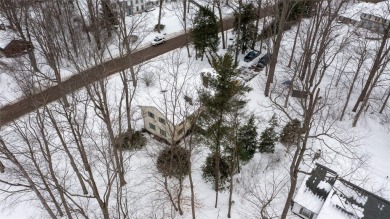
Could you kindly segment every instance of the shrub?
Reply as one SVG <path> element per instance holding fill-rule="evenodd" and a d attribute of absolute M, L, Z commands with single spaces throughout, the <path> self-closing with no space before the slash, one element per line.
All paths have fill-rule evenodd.
<path fill-rule="evenodd" d="M 258 135 L 254 121 L 254 115 L 252 115 L 249 119 L 247 123 L 239 129 L 238 136 L 238 150 L 237 152 L 240 160 L 246 162 L 253 158 L 254 155 L 258 146 Z"/>
<path fill-rule="evenodd" d="M 164 30 L 165 26 L 164 24 L 160 24 L 160 31 L 163 30 Z M 156 24 L 154 28 L 154 31 L 158 31 L 158 24 Z"/>
<path fill-rule="evenodd" d="M 274 127 L 268 127 L 262 132 L 260 140 L 259 151 L 263 153 L 273 153 L 275 149 L 275 143 L 278 139 L 277 134 L 275 131 Z"/>
<path fill-rule="evenodd" d="M 280 142 L 286 146 L 288 146 L 299 143 L 298 142 L 298 140 L 301 130 L 301 122 L 297 119 L 293 119 L 293 120 L 287 123 L 284 127 L 280 136 Z"/>
<path fill-rule="evenodd" d="M 116 142 L 114 146 L 118 148 L 120 147 L 124 150 L 136 150 L 140 149 L 144 146 L 146 145 L 146 139 L 143 135 L 141 131 L 137 131 L 133 132 L 130 136 L 128 131 L 125 132 L 120 134 L 119 134 L 116 140 Z"/>
<path fill-rule="evenodd" d="M 155 77 L 153 73 L 151 72 L 146 72 L 145 74 L 144 72 L 142 79 L 146 86 L 149 87 L 153 86 L 154 85 Z"/>
<path fill-rule="evenodd" d="M 268 123 L 269 123 L 270 127 L 267 128 L 262 132 L 260 140 L 259 151 L 263 153 L 273 153 L 275 150 L 275 144 L 277 140 L 278 142 L 278 136 L 275 130 L 275 129 L 278 125 L 278 120 L 275 114 L 271 117 L 271 118 Z"/>
<path fill-rule="evenodd" d="M 216 157 L 214 153 L 209 155 L 206 159 L 206 163 L 202 166 L 202 172 L 203 172 L 202 176 L 205 180 L 205 181 L 209 183 L 211 182 L 213 185 L 213 189 L 215 185 L 215 176 L 214 178 L 215 170 L 215 159 Z M 220 164 L 219 179 L 219 190 L 224 190 L 226 187 L 226 183 L 228 182 L 229 176 L 229 170 L 230 170 L 227 159 L 226 157 L 220 157 L 220 161 L 219 166 Z"/>
<path fill-rule="evenodd" d="M 177 146 L 172 146 L 164 149 L 159 153 L 157 160 L 157 168 L 162 175 L 172 177 L 181 178 L 188 174 L 190 165 L 190 152 L 187 150 L 181 147 Z"/>

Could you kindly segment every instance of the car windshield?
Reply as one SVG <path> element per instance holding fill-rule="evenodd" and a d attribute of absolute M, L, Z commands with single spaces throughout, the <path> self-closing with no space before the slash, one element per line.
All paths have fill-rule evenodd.
<path fill-rule="evenodd" d="M 255 51 L 254 53 L 253 51 L 249 53 L 248 56 L 253 57 L 251 56 L 255 56 Z"/>

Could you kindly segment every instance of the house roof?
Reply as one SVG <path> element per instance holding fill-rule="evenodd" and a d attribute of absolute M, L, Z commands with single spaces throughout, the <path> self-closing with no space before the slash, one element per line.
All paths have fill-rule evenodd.
<path fill-rule="evenodd" d="M 22 40 L 13 40 L 3 49 L 2 50 L 6 57 L 14 57 L 22 54 L 26 51 L 34 48 L 31 42 Z"/>
<path fill-rule="evenodd" d="M 390 19 L 389 7 L 388 6 L 388 1 L 381 1 L 383 2 L 376 3 L 362 2 L 356 3 L 347 8 L 345 11 L 340 11 L 340 13 L 339 14 L 345 17 L 360 21 L 361 15 L 363 13 L 369 14 L 386 19 Z"/>
<path fill-rule="evenodd" d="M 337 213 L 345 216 L 337 218 L 348 218 L 367 219 L 371 218 L 380 219 L 386 219 L 390 218 L 390 202 L 376 195 L 345 180 L 340 178 L 338 179 L 333 188 L 333 192 L 330 196 L 329 200 L 325 205 L 324 203 L 324 208 L 319 215 L 318 218 L 328 218 L 334 215 L 328 215 L 333 212 L 328 209 L 332 209 L 338 211 Z"/>
<path fill-rule="evenodd" d="M 386 219 L 390 218 L 390 202 L 358 186 L 339 177 L 336 172 L 320 164 L 316 164 L 309 175 L 305 179 L 298 191 L 293 201 L 303 206 L 318 215 L 317 219 L 326 219 L 330 218 L 335 219 L 372 219 Z"/>
<path fill-rule="evenodd" d="M 316 164 L 315 168 L 313 168 L 310 174 L 305 179 L 302 185 L 299 189 L 294 198 L 294 202 L 295 202 L 304 207 L 317 214 L 320 212 L 321 208 L 333 186 L 337 177 L 337 173 L 330 169 L 326 167 L 319 164 Z"/>
<path fill-rule="evenodd" d="M 306 185 L 308 189 L 310 189 L 313 194 L 324 200 L 326 199 L 331 189 L 335 182 L 337 177 L 337 173 L 330 169 L 326 167 L 319 164 L 317 164 L 315 169 L 311 172 L 311 174 L 306 182 Z"/>

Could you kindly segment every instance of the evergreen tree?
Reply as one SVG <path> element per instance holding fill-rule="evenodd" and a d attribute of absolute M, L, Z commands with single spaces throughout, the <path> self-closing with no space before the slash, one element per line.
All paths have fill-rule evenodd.
<path fill-rule="evenodd" d="M 274 114 L 273 116 L 269 122 L 270 127 L 267 128 L 262 132 L 260 140 L 259 151 L 263 153 L 273 153 L 274 151 L 276 141 L 278 141 L 278 136 L 275 130 L 275 129 L 278 125 L 276 116 Z"/>
<path fill-rule="evenodd" d="M 101 25 L 106 28 L 109 36 L 111 36 L 111 30 L 112 30 L 114 26 L 118 25 L 119 23 L 118 19 L 115 14 L 110 7 L 109 2 L 110 1 L 104 0 L 102 2 L 102 12 L 101 21 Z"/>
<path fill-rule="evenodd" d="M 240 14 L 237 12 L 235 12 L 234 17 L 235 17 L 234 24 L 234 31 L 236 31 L 240 28 L 241 32 L 239 42 L 241 49 L 242 53 L 243 53 L 247 50 L 249 46 L 247 45 L 250 45 L 257 40 L 256 26 L 255 26 L 254 22 L 256 19 L 256 12 L 253 3 L 251 3 L 243 5 L 241 15 L 240 26 L 239 28 L 238 26 L 238 22 Z"/>
<path fill-rule="evenodd" d="M 254 121 L 255 121 L 254 115 L 252 115 L 244 126 L 240 128 L 238 135 L 238 155 L 240 160 L 246 162 L 253 158 L 254 155 L 258 146 L 258 135 Z"/>
<path fill-rule="evenodd" d="M 244 107 L 247 101 L 242 98 L 243 94 L 249 91 L 249 87 L 243 84 L 239 83 L 236 79 L 240 72 L 234 64 L 233 58 L 231 54 L 227 53 L 223 57 L 215 56 L 211 56 L 211 64 L 217 74 L 216 78 L 210 78 L 209 83 L 209 89 L 201 91 L 199 95 L 203 108 L 202 113 L 198 121 L 200 127 L 205 128 L 205 138 L 215 158 L 214 175 L 214 188 L 216 192 L 216 204 L 217 206 L 217 201 L 221 172 L 221 164 L 220 160 L 223 152 L 222 149 L 228 147 L 229 142 L 228 138 L 231 128 L 229 123 L 226 119 L 228 115 L 236 112 Z"/>
<path fill-rule="evenodd" d="M 195 17 L 193 24 L 193 28 L 191 34 L 196 51 L 198 57 L 203 57 L 207 49 L 213 52 L 217 52 L 219 43 L 218 30 L 218 24 L 215 16 L 213 12 L 208 8 L 204 7 L 200 7 Z"/>
<path fill-rule="evenodd" d="M 210 154 L 206 159 L 205 163 L 202 167 L 202 174 L 203 180 L 204 178 L 206 182 L 211 182 L 215 187 L 215 167 L 216 155 L 214 154 Z M 226 187 L 226 183 L 228 182 L 229 176 L 229 172 L 230 168 L 227 161 L 229 159 L 226 157 L 219 157 L 219 162 L 220 170 L 218 188 L 220 190 L 224 190 Z"/>
<path fill-rule="evenodd" d="M 293 120 L 287 123 L 283 129 L 281 134 L 280 137 L 280 142 L 286 146 L 291 146 L 289 145 L 297 144 L 301 128 L 301 122 L 297 119 L 293 119 Z"/>

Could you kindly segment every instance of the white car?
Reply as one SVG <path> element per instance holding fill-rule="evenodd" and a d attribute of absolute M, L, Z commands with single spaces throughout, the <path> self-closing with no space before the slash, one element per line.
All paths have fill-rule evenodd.
<path fill-rule="evenodd" d="M 165 37 L 163 36 L 157 36 L 153 39 L 152 44 L 152 46 L 155 46 L 160 44 L 165 43 Z"/>

